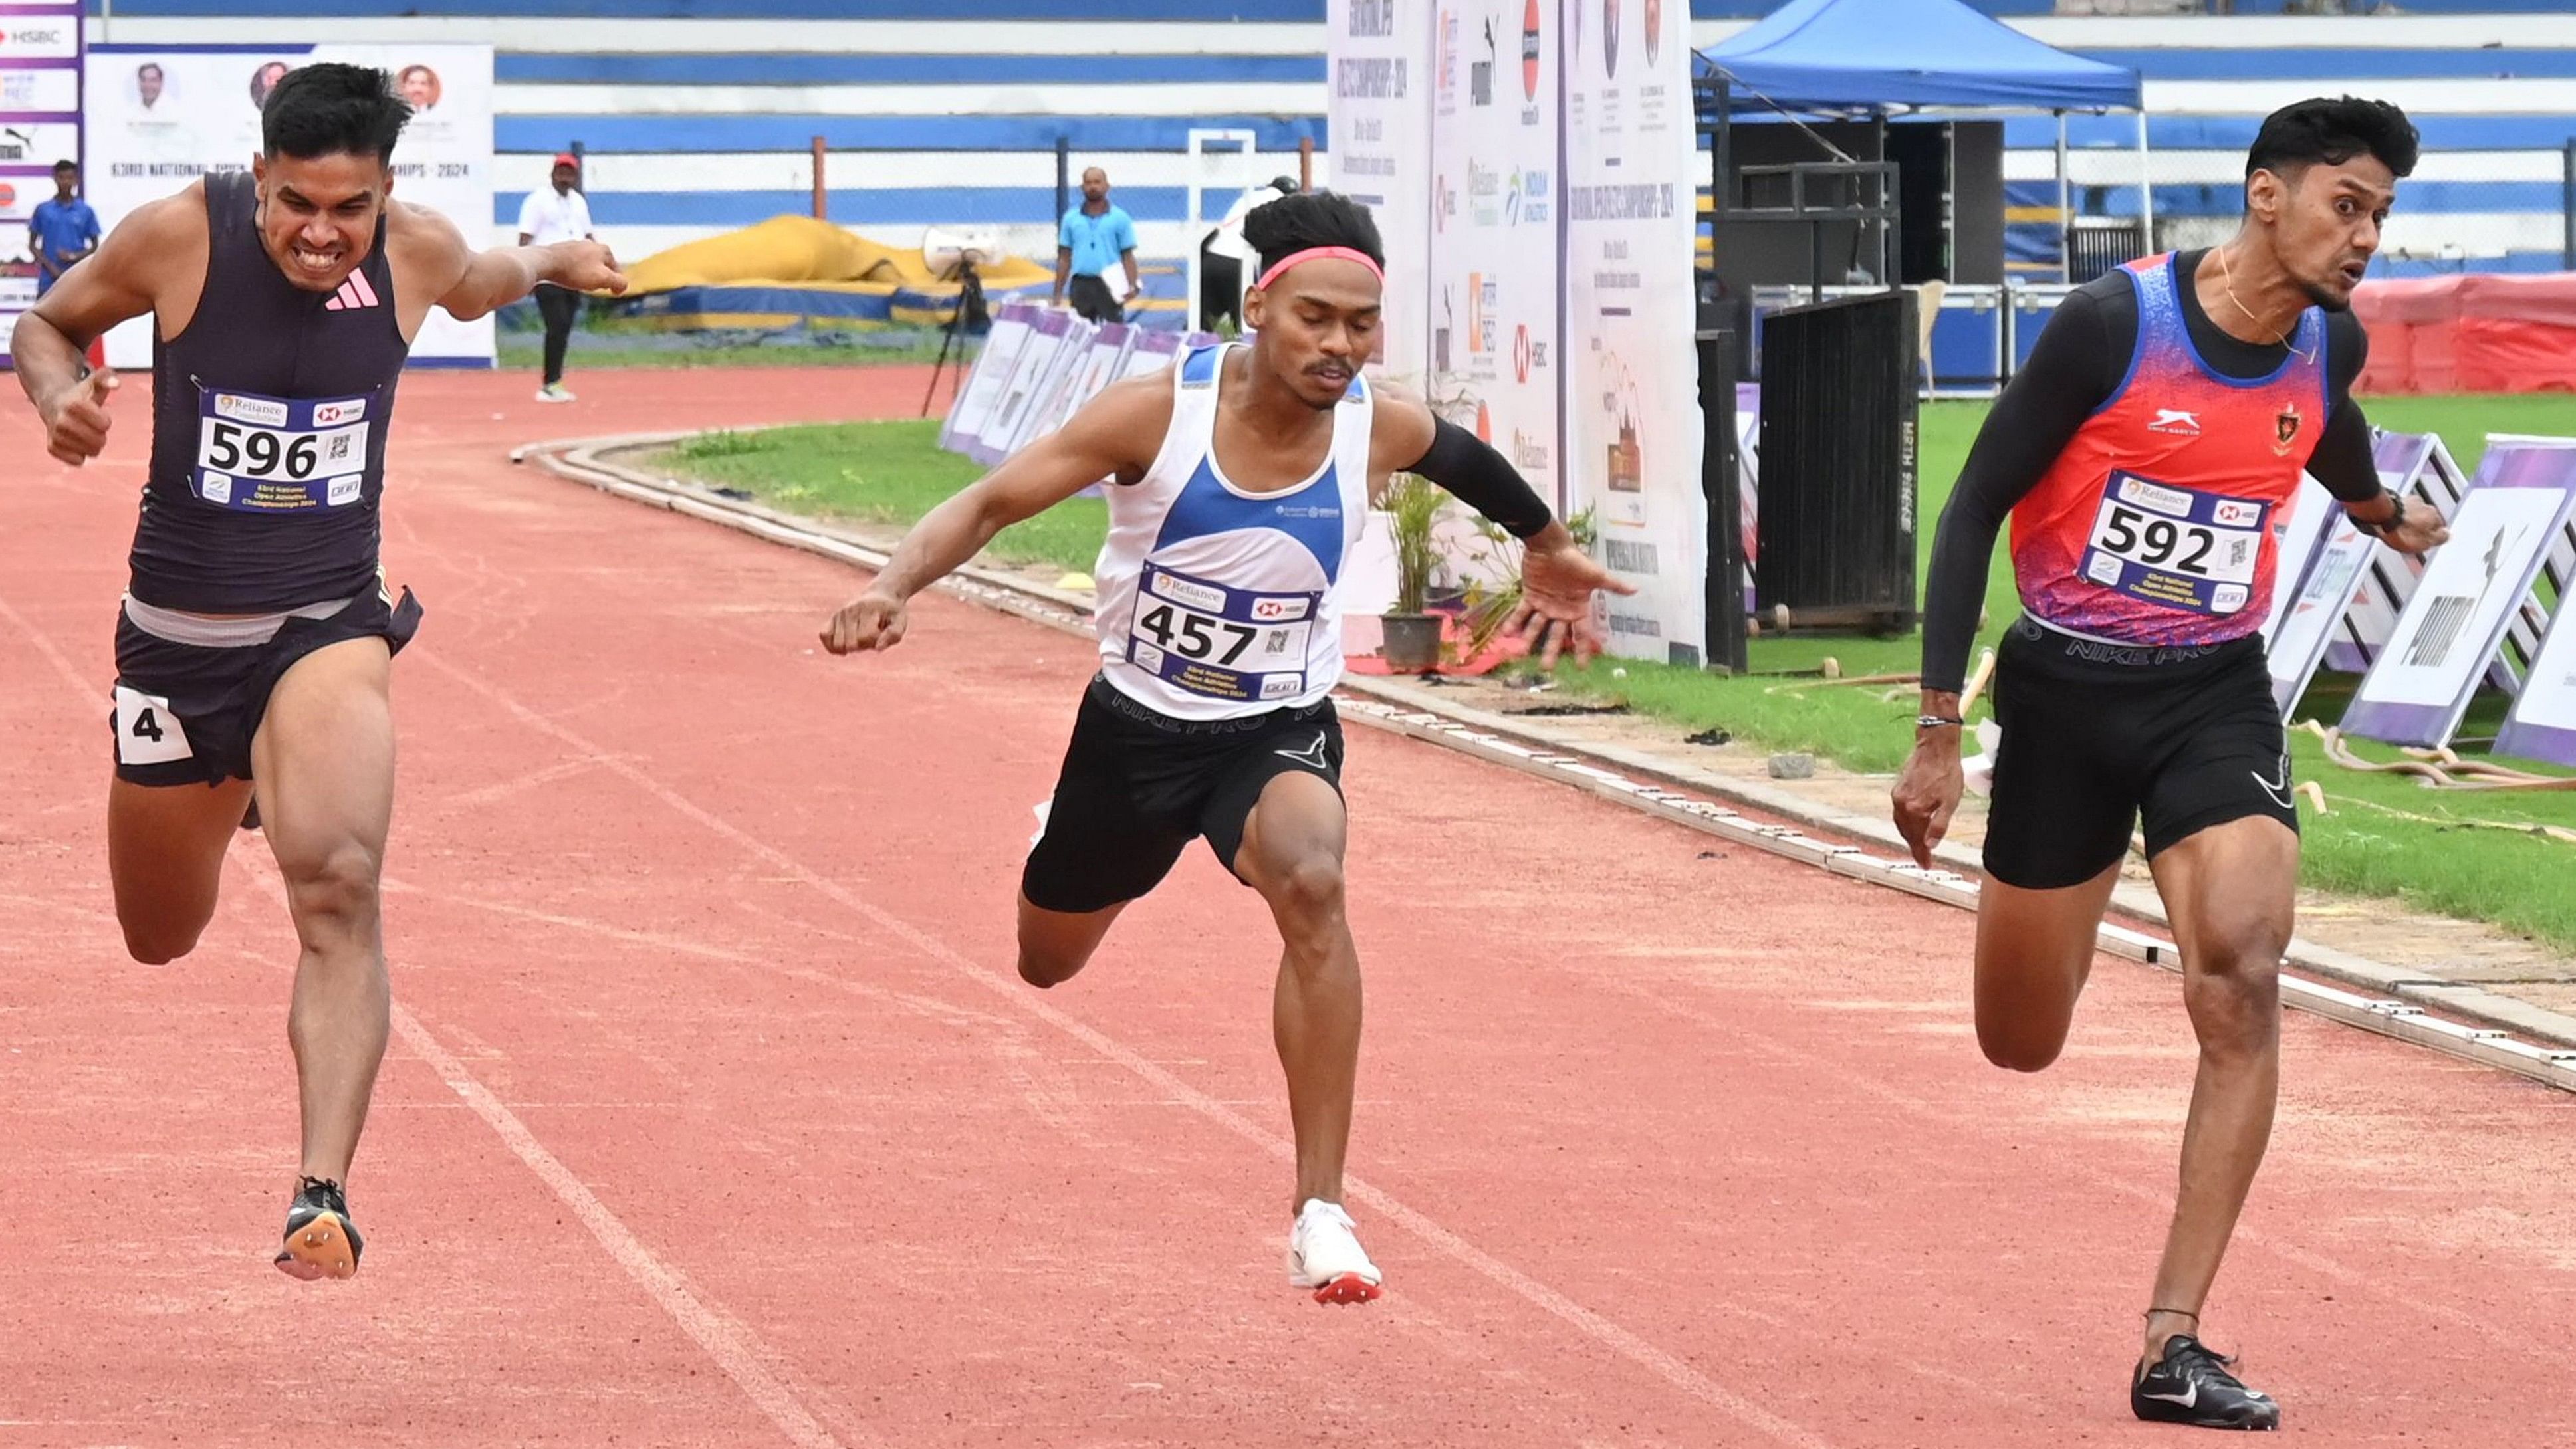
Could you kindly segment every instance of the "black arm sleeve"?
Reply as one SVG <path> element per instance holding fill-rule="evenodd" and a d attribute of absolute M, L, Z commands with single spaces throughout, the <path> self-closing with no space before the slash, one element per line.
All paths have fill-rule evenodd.
<path fill-rule="evenodd" d="M 1435 421 L 1435 435 L 1429 450 L 1408 469 L 1444 489 L 1516 537 L 1526 540 L 1544 530 L 1553 518 L 1548 506 L 1499 452 L 1464 429 L 1443 419 Z"/>
<path fill-rule="evenodd" d="M 2087 419 L 2110 397 L 2135 345 L 2134 323 L 2118 338 L 2093 294 L 2082 291 L 2069 294 L 2046 324 L 2027 361 L 2015 373 L 1984 422 L 1938 524 L 1924 598 L 1922 688 L 1955 693 L 1963 689 L 1968 657 L 1977 631 L 1995 541 L 2008 514 L 2038 483 Z"/>
<path fill-rule="evenodd" d="M 2349 312 L 2328 315 L 2327 338 L 2331 393 L 2334 405 L 2306 470 L 2338 499 L 2348 504 L 2376 500 L 2382 492 L 2368 424 L 2358 403 L 2348 391 L 2367 360 L 2367 334 Z"/>

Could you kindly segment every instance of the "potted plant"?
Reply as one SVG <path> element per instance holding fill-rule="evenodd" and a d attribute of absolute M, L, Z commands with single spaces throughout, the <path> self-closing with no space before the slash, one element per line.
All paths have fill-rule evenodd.
<path fill-rule="evenodd" d="M 1378 506 L 1387 514 L 1397 573 L 1396 609 L 1384 615 L 1383 657 L 1393 673 L 1420 673 L 1434 668 L 1439 661 L 1443 619 L 1424 610 L 1425 599 L 1439 561 L 1432 537 L 1434 522 L 1447 497 L 1440 489 L 1414 474 L 1397 474 L 1385 489 Z"/>
<path fill-rule="evenodd" d="M 1497 583 L 1471 583 L 1461 621 L 1463 634 L 1462 653 L 1472 659 L 1482 654 L 1518 610 L 1522 600 L 1521 547 L 1498 525 L 1480 518 L 1476 524 L 1484 542 L 1483 563 L 1497 578 Z M 1597 541 L 1597 517 L 1594 509 L 1588 506 L 1564 520 L 1576 544 L 1588 552 Z"/>

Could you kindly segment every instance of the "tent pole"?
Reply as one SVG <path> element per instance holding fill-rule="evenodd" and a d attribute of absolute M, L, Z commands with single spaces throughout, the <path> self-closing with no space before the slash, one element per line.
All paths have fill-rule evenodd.
<path fill-rule="evenodd" d="M 2150 167 L 2147 114 L 2142 104 L 2136 115 L 2137 146 L 2140 169 L 2141 256 L 2155 255 L 2153 231 L 2152 178 Z"/>
<path fill-rule="evenodd" d="M 2058 110 L 2056 114 L 2056 171 L 2061 253 L 2061 284 L 2072 284 L 2072 243 L 2073 235 L 2069 170 L 2067 117 L 2065 110 Z"/>
<path fill-rule="evenodd" d="M 1890 223 L 1883 219 L 1875 224 L 1878 254 L 1877 281 L 1882 288 L 1893 290 L 1898 286 Z M 1888 150 L 1889 129 L 1886 112 L 1881 110 L 1876 117 L 1876 135 L 1877 155 L 1872 159 L 1883 165 L 1889 161 Z M 1891 205 L 1895 199 L 1887 195 L 1884 187 L 1885 173 L 1881 173 L 1879 200 L 1883 207 Z"/>

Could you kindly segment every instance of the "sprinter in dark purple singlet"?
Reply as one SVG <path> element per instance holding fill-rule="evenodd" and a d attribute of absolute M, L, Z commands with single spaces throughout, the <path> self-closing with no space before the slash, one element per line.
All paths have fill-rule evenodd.
<path fill-rule="evenodd" d="M 388 661 L 419 625 L 419 605 L 382 585 L 378 561 L 385 442 L 401 368 L 431 306 L 477 318 L 547 282 L 575 289 L 624 289 L 609 252 L 593 241 L 477 252 L 438 214 L 392 201 L 391 151 L 410 113 L 379 70 L 325 63 L 294 70 L 267 97 L 251 173 L 218 175 L 135 211 L 16 324 L 12 359 L 56 457 L 76 466 L 104 450 L 116 375 L 85 368 L 83 352 L 115 323 L 150 314 L 156 321 L 152 451 L 118 634 L 108 838 L 116 911 L 131 955 L 156 965 L 188 954 L 213 915 L 224 852 L 236 826 L 263 821 L 302 945 L 288 1024 L 302 1091 L 301 1176 L 276 1264 L 299 1279 L 352 1276 L 362 1247 L 342 1193 L 388 1036 L 389 1000 L 377 897 L 394 778 Z"/>

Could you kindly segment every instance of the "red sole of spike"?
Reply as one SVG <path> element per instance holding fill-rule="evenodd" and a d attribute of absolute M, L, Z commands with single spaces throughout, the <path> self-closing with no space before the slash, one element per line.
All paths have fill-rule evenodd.
<path fill-rule="evenodd" d="M 1314 1290 L 1313 1296 L 1316 1303 L 1331 1305 L 1354 1305 L 1371 1302 L 1383 1295 L 1382 1286 L 1368 1281 L 1355 1273 L 1346 1273 L 1331 1280 Z"/>

